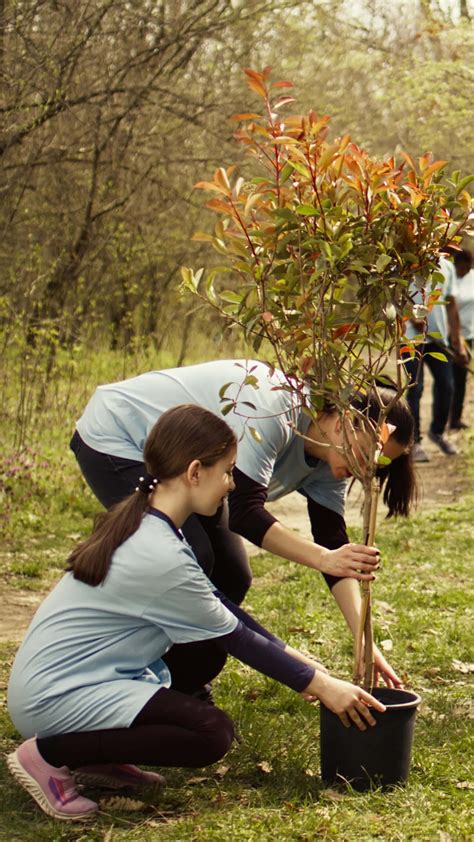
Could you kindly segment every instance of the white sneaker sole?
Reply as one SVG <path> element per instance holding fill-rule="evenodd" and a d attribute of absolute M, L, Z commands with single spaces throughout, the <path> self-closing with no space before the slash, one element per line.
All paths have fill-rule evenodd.
<path fill-rule="evenodd" d="M 12 775 L 17 781 L 33 798 L 44 812 L 50 816 L 59 820 L 66 821 L 80 821 L 95 816 L 97 810 L 90 810 L 82 813 L 70 814 L 66 814 L 57 810 L 51 805 L 40 786 L 35 779 L 30 776 L 22 766 L 17 756 L 17 751 L 7 756 L 7 765 Z"/>
<path fill-rule="evenodd" d="M 75 782 L 83 786 L 100 787 L 116 790 L 131 788 L 135 789 L 149 787 L 162 788 L 166 785 L 165 777 L 153 782 L 149 782 L 145 780 L 140 780 L 120 781 L 117 777 L 99 773 L 79 772 L 74 772 L 73 775 Z"/>

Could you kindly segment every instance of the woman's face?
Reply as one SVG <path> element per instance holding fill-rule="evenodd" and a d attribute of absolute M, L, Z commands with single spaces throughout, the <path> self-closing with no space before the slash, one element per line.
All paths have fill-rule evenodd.
<path fill-rule="evenodd" d="M 199 483 L 196 488 L 194 512 L 206 516 L 211 516 L 215 514 L 230 492 L 234 489 L 233 470 L 236 460 L 236 448 L 233 448 L 229 453 L 212 466 L 208 467 L 201 466 L 199 470 Z"/>
<path fill-rule="evenodd" d="M 339 417 L 336 415 L 336 421 L 330 434 L 331 446 L 327 451 L 327 461 L 335 478 L 340 479 L 349 478 L 355 474 L 348 460 L 341 449 L 345 446 L 345 437 L 352 450 L 353 456 L 363 474 L 366 470 L 371 446 L 371 438 L 368 433 L 361 431 L 353 431 L 347 428 L 345 436 Z M 397 458 L 405 452 L 406 447 L 398 442 L 392 433 L 382 448 L 382 454 L 393 460 Z"/>

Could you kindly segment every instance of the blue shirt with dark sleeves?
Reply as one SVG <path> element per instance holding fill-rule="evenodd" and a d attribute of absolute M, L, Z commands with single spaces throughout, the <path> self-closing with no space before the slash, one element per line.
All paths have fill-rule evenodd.
<path fill-rule="evenodd" d="M 342 515 L 344 511 L 347 481 L 335 479 L 327 463 L 319 460 L 309 460 L 305 457 L 304 440 L 298 433 L 305 433 L 310 422 L 295 395 L 280 388 L 286 384 L 285 376 L 279 370 L 272 370 L 263 362 L 240 360 L 220 360 L 211 362 L 161 371 L 152 371 L 127 380 L 98 387 L 77 424 L 78 433 L 88 446 L 102 453 L 142 461 L 144 445 L 148 434 L 160 415 L 171 407 L 187 403 L 201 406 L 220 416 L 223 404 L 219 392 L 227 383 L 226 396 L 229 402 L 235 399 L 238 406 L 224 417 L 236 434 L 238 439 L 237 469 L 243 474 L 265 489 L 268 501 L 276 500 L 297 489 L 316 502 Z M 247 374 L 257 378 L 258 388 L 243 384 Z"/>

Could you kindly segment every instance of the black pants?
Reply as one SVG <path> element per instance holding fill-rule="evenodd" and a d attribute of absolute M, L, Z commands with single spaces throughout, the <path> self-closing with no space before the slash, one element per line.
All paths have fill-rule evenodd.
<path fill-rule="evenodd" d="M 227 753 L 235 736 L 232 722 L 225 712 L 187 694 L 215 678 L 224 666 L 227 655 L 210 640 L 173 647 L 165 657 L 171 672 L 173 689 L 161 689 L 151 698 L 128 728 L 102 730 L 62 734 L 38 739 L 38 748 L 45 761 L 56 767 L 67 766 L 73 770 L 83 766 L 116 763 L 127 763 L 166 767 L 201 767 L 217 761 Z"/>
<path fill-rule="evenodd" d="M 182 528 L 183 533 L 194 551 L 200 565 L 216 587 L 238 605 L 242 602 L 250 586 L 252 578 L 251 570 L 242 539 L 228 528 L 228 508 L 226 503 L 215 516 L 209 517 L 194 514 L 186 521 Z M 139 476 L 145 472 L 144 463 L 98 452 L 86 445 L 76 430 L 70 444 L 85 479 L 98 500 L 107 508 L 122 500 L 134 492 Z"/>
<path fill-rule="evenodd" d="M 407 356 L 404 359 L 404 366 L 412 384 L 407 393 L 407 400 L 415 422 L 415 442 L 421 441 L 420 417 L 420 404 L 424 386 L 424 364 L 428 366 L 433 379 L 432 393 L 433 397 L 431 415 L 430 432 L 436 435 L 440 435 L 444 433 L 448 420 L 453 392 L 453 386 L 452 367 L 450 363 L 433 357 L 431 353 L 443 352 L 443 346 L 433 342 L 423 345 L 421 362 L 419 357 L 411 358 Z"/>

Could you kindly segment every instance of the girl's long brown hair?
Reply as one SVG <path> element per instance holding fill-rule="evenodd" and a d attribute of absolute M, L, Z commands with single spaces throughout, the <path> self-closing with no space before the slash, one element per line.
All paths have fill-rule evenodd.
<path fill-rule="evenodd" d="M 204 467 L 210 467 L 230 452 L 236 445 L 236 436 L 223 419 L 207 410 L 195 405 L 181 405 L 164 412 L 150 432 L 144 448 L 144 459 L 146 472 L 161 482 L 175 478 L 184 473 L 193 460 L 199 460 Z M 149 495 L 136 490 L 132 495 L 114 506 L 108 511 L 97 517 L 92 534 L 75 548 L 67 560 L 67 569 L 73 572 L 75 578 L 92 586 L 100 585 L 107 576 L 114 551 L 137 530 L 148 507 Z"/>

